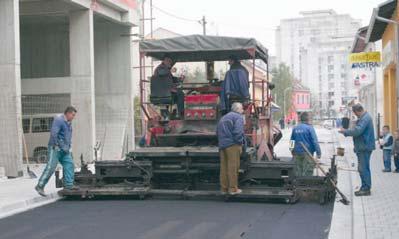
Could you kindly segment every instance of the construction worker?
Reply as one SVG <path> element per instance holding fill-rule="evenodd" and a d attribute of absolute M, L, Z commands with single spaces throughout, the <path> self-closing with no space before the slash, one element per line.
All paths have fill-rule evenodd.
<path fill-rule="evenodd" d="M 221 107 L 222 111 L 227 112 L 230 110 L 230 104 L 235 101 L 244 102 L 249 98 L 249 75 L 248 71 L 240 62 L 236 56 L 230 56 L 229 62 L 230 68 L 226 73 L 225 78 L 222 84 L 221 97 Z"/>
<path fill-rule="evenodd" d="M 173 64 L 174 64 L 172 59 L 169 55 L 165 55 L 162 60 L 161 64 L 156 67 L 154 71 L 154 73 L 152 77 L 155 78 L 168 80 L 172 81 L 174 86 L 172 87 L 171 92 L 173 104 L 177 105 L 178 116 L 181 117 L 184 115 L 184 93 L 182 89 L 178 87 L 177 87 L 184 79 L 184 77 L 176 77 L 172 74 L 172 68 Z M 174 72 L 176 69 L 173 70 Z"/>
<path fill-rule="evenodd" d="M 220 185 L 222 194 L 226 194 L 228 193 L 232 195 L 241 193 L 242 192 L 238 187 L 238 173 L 240 165 L 240 156 L 245 145 L 244 132 L 244 128 L 243 107 L 241 103 L 235 102 L 232 106 L 230 112 L 222 117 L 219 122 L 217 128 L 218 143 L 220 155 Z"/>
<path fill-rule="evenodd" d="M 311 114 L 307 112 L 303 112 L 300 116 L 300 123 L 292 129 L 291 140 L 293 146 L 292 150 L 292 154 L 296 164 L 296 176 L 313 176 L 313 171 L 315 166 L 312 160 L 306 152 L 300 143 L 303 143 L 312 155 L 316 152 L 318 158 L 321 158 L 321 152 L 317 137 L 314 129 L 311 123 Z"/>
<path fill-rule="evenodd" d="M 42 196 L 46 196 L 44 189 L 49 179 L 53 175 L 57 165 L 59 162 L 63 167 L 63 172 L 64 188 L 66 189 L 73 190 L 78 189 L 74 184 L 74 163 L 71 154 L 72 126 L 71 124 L 76 115 L 77 111 L 73 106 L 69 106 L 65 109 L 64 114 L 62 114 L 55 116 L 52 124 L 49 142 L 48 145 L 48 161 L 46 166 L 35 188 L 36 191 Z"/>
<path fill-rule="evenodd" d="M 355 192 L 355 196 L 367 196 L 371 195 L 371 182 L 370 159 L 373 150 L 375 150 L 375 141 L 374 128 L 372 118 L 369 113 L 364 110 L 363 106 L 359 103 L 352 105 L 352 112 L 356 115 L 358 119 L 355 126 L 353 128 L 349 129 L 340 128 L 339 131 L 341 133 L 346 137 L 353 137 L 354 149 L 358 159 L 358 170 L 360 175 L 361 181 L 361 186 L 359 190 Z"/>

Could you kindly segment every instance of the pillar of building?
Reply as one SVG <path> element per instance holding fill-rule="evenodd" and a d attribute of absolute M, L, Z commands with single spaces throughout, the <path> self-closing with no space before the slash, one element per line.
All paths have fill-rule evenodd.
<path fill-rule="evenodd" d="M 96 137 L 95 116 L 95 101 L 94 78 L 94 54 L 93 19 L 93 11 L 89 9 L 70 12 L 69 21 L 70 55 L 71 92 L 71 104 L 76 107 L 78 112 L 76 118 L 73 123 L 73 137 L 72 142 L 74 159 L 76 163 L 80 162 L 81 155 L 83 155 L 83 159 L 88 162 L 93 160 L 95 141 Z"/>
<path fill-rule="evenodd" d="M 0 87 L 0 108 L 1 112 L 0 117 L 0 167 L 5 167 L 5 175 L 9 177 L 15 177 L 22 176 L 22 140 L 21 109 L 21 88 L 20 65 L 20 47 L 19 24 L 19 0 L 1 0 L 0 3 Z"/>
<path fill-rule="evenodd" d="M 95 61 L 95 80 L 96 102 L 96 114 L 97 140 L 101 142 L 102 147 L 100 157 L 105 160 L 118 160 L 122 158 L 127 151 L 132 150 L 134 142 L 133 131 L 133 84 L 131 72 L 131 38 L 127 36 L 131 33 L 130 27 L 107 21 L 104 19 L 99 19 L 95 23 L 95 42 L 95 50 L 96 54 Z"/>

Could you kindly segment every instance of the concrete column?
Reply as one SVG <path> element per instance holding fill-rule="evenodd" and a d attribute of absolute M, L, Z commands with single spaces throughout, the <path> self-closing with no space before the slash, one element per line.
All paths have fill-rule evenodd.
<path fill-rule="evenodd" d="M 5 167 L 5 175 L 9 177 L 15 177 L 22 176 L 22 136 L 21 113 L 21 90 L 20 67 L 20 53 L 19 18 L 19 0 L 1 0 L 0 3 L 0 90 L 0 150 L 0 167 Z"/>
<path fill-rule="evenodd" d="M 69 28 L 70 48 L 70 60 L 71 82 L 71 103 L 77 108 L 78 112 L 76 119 L 73 124 L 73 137 L 72 141 L 73 147 L 73 154 L 75 162 L 79 163 L 81 153 L 86 161 L 92 161 L 96 136 L 95 117 L 95 102 L 94 79 L 94 52 L 93 29 L 93 14 L 92 10 L 70 11 L 70 24 Z"/>

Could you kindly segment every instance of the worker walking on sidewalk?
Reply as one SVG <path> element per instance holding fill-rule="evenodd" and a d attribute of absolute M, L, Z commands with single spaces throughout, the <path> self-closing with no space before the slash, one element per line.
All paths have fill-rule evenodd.
<path fill-rule="evenodd" d="M 77 111 L 74 107 L 68 106 L 65 111 L 63 115 L 62 114 L 55 116 L 52 124 L 49 142 L 48 145 L 48 161 L 46 166 L 35 188 L 36 191 L 42 196 L 46 196 L 44 189 L 50 178 L 53 175 L 57 165 L 60 162 L 63 168 L 64 189 L 75 189 L 78 187 L 74 186 L 74 163 L 71 154 L 72 126 L 71 124 L 76 115 Z"/>
<path fill-rule="evenodd" d="M 228 193 L 232 195 L 241 193 L 241 191 L 238 187 L 238 174 L 240 166 L 240 158 L 243 146 L 245 144 L 243 111 L 243 105 L 237 102 L 232 105 L 230 112 L 222 117 L 219 122 L 217 128 L 217 132 L 220 157 L 220 181 L 221 191 L 224 195 Z"/>
<path fill-rule="evenodd" d="M 313 162 L 305 151 L 301 144 L 301 142 L 305 145 L 312 155 L 316 153 L 318 158 L 322 157 L 321 156 L 321 152 L 316 133 L 311 123 L 311 114 L 307 112 L 303 112 L 300 116 L 300 124 L 299 124 L 293 128 L 290 141 L 293 143 L 292 154 L 296 164 L 296 176 L 312 176 L 315 166 Z"/>
<path fill-rule="evenodd" d="M 354 128 L 348 129 L 340 128 L 339 132 L 348 138 L 348 136 L 353 137 L 354 146 L 354 150 L 357 156 L 358 160 L 358 170 L 360 175 L 361 181 L 361 186 L 359 190 L 355 192 L 355 196 L 367 196 L 371 194 L 371 181 L 370 158 L 373 150 L 375 150 L 375 141 L 374 128 L 372 118 L 368 112 L 366 112 L 361 104 L 357 103 L 352 106 L 352 110 L 358 119 Z"/>

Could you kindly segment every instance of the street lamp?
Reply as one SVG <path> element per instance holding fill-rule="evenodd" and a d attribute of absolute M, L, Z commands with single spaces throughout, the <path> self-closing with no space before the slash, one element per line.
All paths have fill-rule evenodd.
<path fill-rule="evenodd" d="M 286 92 L 290 89 L 292 88 L 290 87 L 286 87 L 288 88 L 284 89 L 283 96 L 283 113 L 285 119 L 286 116 L 286 112 L 285 114 L 286 110 L 286 102 L 285 98 Z"/>

